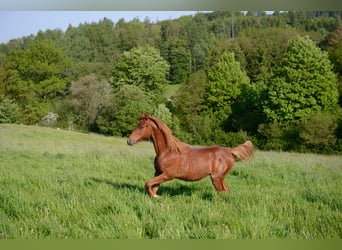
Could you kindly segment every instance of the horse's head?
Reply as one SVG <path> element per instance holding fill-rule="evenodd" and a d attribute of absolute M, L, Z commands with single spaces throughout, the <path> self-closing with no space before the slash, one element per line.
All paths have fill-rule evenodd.
<path fill-rule="evenodd" d="M 138 142 L 150 138 L 152 135 L 152 125 L 150 121 L 149 116 L 146 114 L 140 116 L 139 121 L 135 128 L 129 137 L 127 141 L 127 144 L 131 146 L 132 146 Z"/>

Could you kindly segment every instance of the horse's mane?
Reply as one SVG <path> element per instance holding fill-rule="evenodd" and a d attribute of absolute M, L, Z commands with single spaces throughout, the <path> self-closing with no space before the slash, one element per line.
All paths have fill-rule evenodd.
<path fill-rule="evenodd" d="M 163 134 L 165 138 L 166 142 L 167 149 L 171 151 L 172 152 L 178 152 L 178 153 L 186 151 L 190 148 L 189 145 L 179 140 L 179 139 L 172 135 L 172 131 L 170 129 L 167 125 L 157 118 L 149 115 L 148 114 L 144 114 L 140 116 L 140 120 L 147 119 L 151 120 L 155 123 L 158 128 Z"/>

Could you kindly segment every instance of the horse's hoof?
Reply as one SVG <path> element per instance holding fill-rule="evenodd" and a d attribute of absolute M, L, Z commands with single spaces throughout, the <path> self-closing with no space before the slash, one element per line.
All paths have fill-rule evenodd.
<path fill-rule="evenodd" d="M 156 198 L 158 199 L 162 197 L 161 196 L 156 194 L 151 197 Z"/>

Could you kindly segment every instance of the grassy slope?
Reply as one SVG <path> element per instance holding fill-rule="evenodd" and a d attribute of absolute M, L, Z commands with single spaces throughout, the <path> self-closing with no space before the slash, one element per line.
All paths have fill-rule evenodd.
<path fill-rule="evenodd" d="M 305 154 L 266 152 L 257 151 L 251 163 L 237 163 L 226 181 L 231 190 L 231 194 L 216 194 L 209 178 L 196 182 L 189 183 L 176 180 L 162 184 L 159 192 L 163 197 L 158 200 L 150 199 L 144 189 L 144 183 L 153 176 L 153 147 L 148 141 L 129 148 L 123 138 L 106 137 L 44 128 L 0 124 L 0 238 L 174 238 L 316 238 L 342 238 L 342 157 Z"/>

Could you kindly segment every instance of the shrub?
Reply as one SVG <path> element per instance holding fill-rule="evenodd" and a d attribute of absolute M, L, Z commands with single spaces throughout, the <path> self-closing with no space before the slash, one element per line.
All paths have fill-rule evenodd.
<path fill-rule="evenodd" d="M 126 136 L 130 134 L 134 128 L 136 124 L 141 113 L 152 113 L 152 111 L 155 107 L 153 102 L 146 93 L 138 87 L 133 85 L 123 85 L 119 90 L 110 97 L 110 101 L 108 106 L 104 110 L 101 115 L 97 117 L 96 122 L 99 132 L 105 134 L 109 135 Z"/>
<path fill-rule="evenodd" d="M 299 137 L 304 145 L 311 149 L 315 151 L 331 151 L 334 147 L 337 140 L 336 135 L 336 131 L 338 127 L 338 123 L 337 118 L 334 114 L 326 112 L 317 112 L 311 116 L 301 121 L 298 126 L 299 128 Z"/>
<path fill-rule="evenodd" d="M 283 150 L 286 148 L 286 144 L 284 140 L 283 140 L 285 133 L 284 129 L 277 122 L 273 122 L 273 123 L 264 124 L 260 124 L 258 128 L 258 131 L 261 136 L 262 139 L 261 148 L 265 150 Z"/>
<path fill-rule="evenodd" d="M 17 103 L 11 99 L 5 98 L 0 103 L 0 123 L 19 123 L 20 121 L 20 109 Z"/>
<path fill-rule="evenodd" d="M 51 126 L 53 127 L 56 123 L 59 117 L 58 114 L 56 114 L 52 112 L 47 112 L 49 113 L 42 118 L 43 125 L 47 126 Z"/>
<path fill-rule="evenodd" d="M 179 120 L 174 116 L 172 114 L 165 104 L 159 104 L 155 110 L 154 109 L 153 115 L 163 121 L 172 131 L 173 135 L 178 136 L 180 135 Z"/>

